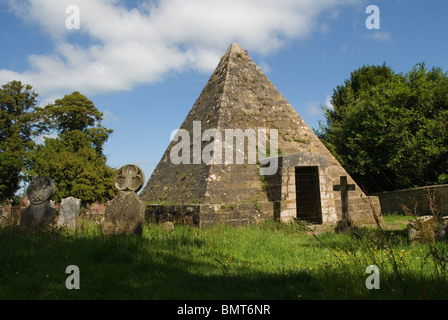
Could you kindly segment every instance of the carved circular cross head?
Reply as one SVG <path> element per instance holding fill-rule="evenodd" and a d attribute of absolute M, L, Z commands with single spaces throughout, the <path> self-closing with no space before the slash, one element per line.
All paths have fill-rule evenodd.
<path fill-rule="evenodd" d="M 119 168 L 117 176 L 115 180 L 115 185 L 118 190 L 123 191 L 131 191 L 138 192 L 142 187 L 144 183 L 145 179 L 144 173 L 142 169 L 137 166 L 132 164 L 129 164 Z"/>
<path fill-rule="evenodd" d="M 38 177 L 32 181 L 28 187 L 27 192 L 27 197 L 30 202 L 35 205 L 41 204 L 49 200 L 54 196 L 56 188 L 54 183 L 52 179 L 48 177 L 42 177 Z"/>

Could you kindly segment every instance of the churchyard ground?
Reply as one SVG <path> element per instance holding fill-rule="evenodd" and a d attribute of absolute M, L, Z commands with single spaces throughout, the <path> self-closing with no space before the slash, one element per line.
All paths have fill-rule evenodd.
<path fill-rule="evenodd" d="M 448 289 L 446 261 L 448 246 L 447 242 L 439 242 L 435 245 L 436 253 L 431 246 L 409 242 L 406 227 L 410 217 L 393 215 L 384 217 L 383 233 L 376 228 L 361 228 L 352 233 L 337 234 L 333 232 L 310 233 L 299 223 L 279 223 L 271 221 L 242 227 L 216 226 L 200 228 L 176 224 L 172 230 L 166 230 L 162 224 L 145 224 L 142 236 L 103 236 L 100 227 L 87 221 L 74 231 L 58 230 L 36 233 L 28 233 L 12 227 L 0 227 L 0 299 L 208 299 L 280 299 L 287 300 L 335 299 L 448 299 Z M 66 268 L 73 265 L 79 267 L 79 289 L 68 289 L 66 283 L 71 274 L 66 273 Z M 366 285 L 371 274 L 365 271 L 369 265 L 377 265 L 379 272 L 379 289 L 368 289 Z"/>

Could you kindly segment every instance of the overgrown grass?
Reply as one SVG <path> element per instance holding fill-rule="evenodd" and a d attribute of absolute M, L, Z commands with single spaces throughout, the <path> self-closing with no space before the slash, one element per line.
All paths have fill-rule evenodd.
<path fill-rule="evenodd" d="M 444 299 L 448 298 L 448 283 L 445 274 L 441 273 L 425 245 L 409 244 L 404 221 L 402 227 L 397 227 L 399 218 L 385 218 L 387 225 L 389 219 L 393 219 L 395 227 L 383 229 L 389 245 L 385 244 L 377 229 L 367 228 L 357 229 L 355 233 L 338 234 L 327 232 L 314 237 L 297 223 L 286 224 L 269 221 L 261 224 L 235 228 L 223 225 L 212 227 L 200 228 L 178 225 L 171 231 L 165 231 L 161 225 L 147 224 L 142 237 L 126 236 L 103 237 L 100 229 L 96 226 L 86 226 L 76 231 L 58 230 L 42 233 L 28 233 L 12 227 L 0 228 L 0 299 L 7 299 Z M 365 272 L 367 265 L 377 265 L 380 270 L 380 290 L 367 290 L 365 283 L 368 276 Z M 64 286 L 68 275 L 65 271 L 68 265 L 77 265 L 80 270 L 80 290 L 69 290 Z M 440 241 L 437 245 L 441 252 L 447 252 L 448 244 Z M 393 259 L 400 270 L 395 272 Z"/>

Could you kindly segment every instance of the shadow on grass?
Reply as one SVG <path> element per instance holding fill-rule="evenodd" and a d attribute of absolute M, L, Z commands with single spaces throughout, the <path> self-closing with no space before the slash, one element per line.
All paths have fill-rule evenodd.
<path fill-rule="evenodd" d="M 366 274 L 361 273 L 355 277 L 335 268 L 329 268 L 318 272 L 307 270 L 264 272 L 245 267 L 243 262 L 235 260 L 233 265 L 224 268 L 222 264 L 202 254 L 200 250 L 206 245 L 203 241 L 189 237 L 178 237 L 173 239 L 168 236 L 155 239 L 146 237 L 103 237 L 100 233 L 80 236 L 57 231 L 44 233 L 29 233 L 10 228 L 0 229 L 0 299 L 127 299 L 138 300 L 142 299 L 193 300 L 234 300 L 243 299 L 258 300 L 275 299 L 402 299 L 403 295 L 397 283 L 392 279 L 379 290 L 366 290 L 365 285 Z M 417 278 L 406 278 L 416 289 L 410 298 L 420 299 L 425 298 L 434 299 L 447 297 L 446 287 L 434 280 Z M 68 265 L 77 265 L 80 270 L 80 290 L 68 290 L 65 285 L 68 276 L 65 272 Z"/>

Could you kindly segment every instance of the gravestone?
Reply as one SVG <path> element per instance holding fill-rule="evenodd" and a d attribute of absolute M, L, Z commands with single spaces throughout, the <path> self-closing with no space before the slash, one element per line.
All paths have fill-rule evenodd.
<path fill-rule="evenodd" d="M 448 239 L 448 217 L 430 216 L 422 216 L 409 223 L 407 227 L 410 240 L 415 242 L 426 243 L 438 240 Z"/>
<path fill-rule="evenodd" d="M 61 227 L 67 227 L 72 229 L 76 229 L 76 221 L 79 214 L 80 209 L 81 205 L 81 200 L 73 197 L 69 197 L 61 200 L 60 208 L 57 225 Z"/>
<path fill-rule="evenodd" d="M 26 195 L 29 201 L 29 205 L 26 209 L 22 211 L 20 224 L 21 228 L 44 229 L 53 225 L 56 217 L 56 209 L 51 205 L 50 200 L 54 195 L 55 191 L 55 185 L 52 179 L 48 177 L 38 177 L 32 181 L 28 187 Z"/>
<path fill-rule="evenodd" d="M 5 206 L 0 205 L 0 226 L 2 226 L 2 225 L 6 220 L 8 216 L 7 207 Z"/>
<path fill-rule="evenodd" d="M 105 218 L 103 226 L 103 234 L 108 235 L 112 234 L 117 235 L 121 234 L 128 235 L 134 234 L 141 235 L 143 228 L 145 205 L 138 197 L 136 193 L 141 189 L 145 180 L 143 171 L 136 165 L 129 164 L 119 168 L 115 182 L 115 186 L 119 191 L 118 195 L 112 200 L 107 203 Z"/>
<path fill-rule="evenodd" d="M 341 176 L 339 185 L 333 185 L 333 191 L 341 191 L 341 203 L 342 219 L 338 221 L 337 225 L 335 229 L 336 232 L 343 232 L 347 230 L 352 227 L 348 211 L 348 191 L 355 191 L 355 185 L 351 184 L 348 184 L 346 176 Z"/>

